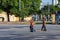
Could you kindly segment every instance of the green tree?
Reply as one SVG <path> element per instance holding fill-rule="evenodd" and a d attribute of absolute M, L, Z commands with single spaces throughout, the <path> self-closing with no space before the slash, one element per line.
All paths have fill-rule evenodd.
<path fill-rule="evenodd" d="M 41 9 L 41 13 L 45 15 L 51 14 L 50 13 L 50 8 L 47 6 L 49 5 L 45 6 Z"/>
<path fill-rule="evenodd" d="M 60 2 L 60 0 L 57 1 Z"/>
<path fill-rule="evenodd" d="M 59 10 L 60 9 L 56 6 L 50 5 L 48 6 L 49 5 L 45 6 L 41 9 L 42 14 L 46 14 L 47 15 L 55 12 Z"/>
<path fill-rule="evenodd" d="M 59 10 L 58 6 L 56 6 L 50 5 L 50 12 L 53 13 Z"/>
<path fill-rule="evenodd" d="M 23 20 L 24 18 L 24 17 L 29 15 L 34 14 L 34 12 L 38 11 L 40 7 L 41 0 L 36 1 L 38 0 L 21 0 L 22 4 L 21 2 L 21 6 L 20 17 L 22 17 Z"/>
<path fill-rule="evenodd" d="M 8 22 L 10 21 L 9 17 L 10 13 L 15 15 L 19 17 L 20 19 L 20 16 L 23 20 L 24 17 L 29 15 L 34 14 L 34 12 L 38 11 L 40 7 L 41 0 L 36 1 L 38 0 L 21 0 L 20 6 L 21 10 L 19 10 L 19 0 L 0 0 L 0 6 L 1 10 L 3 10 L 7 12 Z"/>
<path fill-rule="evenodd" d="M 39 12 L 40 7 L 40 3 L 43 1 L 40 0 L 36 1 L 38 0 L 32 0 L 31 3 L 29 11 L 31 15 L 32 14 L 33 14 L 37 12 L 38 10 Z"/>
<path fill-rule="evenodd" d="M 8 23 L 10 21 L 9 16 L 10 13 L 13 12 L 13 13 L 16 12 L 17 8 L 18 10 L 18 0 L 0 0 L 0 3 L 1 7 L 0 8 L 5 11 L 7 12 Z M 13 10 L 14 11 L 12 11 L 12 10 Z"/>

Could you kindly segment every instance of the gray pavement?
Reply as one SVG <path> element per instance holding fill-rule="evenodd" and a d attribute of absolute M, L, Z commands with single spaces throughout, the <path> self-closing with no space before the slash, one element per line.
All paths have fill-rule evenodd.
<path fill-rule="evenodd" d="M 47 24 L 46 27 L 47 27 L 47 31 L 40 31 L 42 25 L 41 24 L 39 25 L 34 25 L 34 30 L 35 28 L 36 32 L 30 32 L 29 27 L 29 25 L 12 25 L 0 24 L 0 40 L 60 40 L 60 25 L 51 25 Z"/>

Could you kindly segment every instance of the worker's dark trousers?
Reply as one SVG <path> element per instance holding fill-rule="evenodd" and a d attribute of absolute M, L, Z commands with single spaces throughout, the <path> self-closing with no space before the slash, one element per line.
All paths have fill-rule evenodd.
<path fill-rule="evenodd" d="M 30 32 L 33 32 L 33 26 L 30 26 Z"/>
<path fill-rule="evenodd" d="M 42 26 L 41 30 L 46 31 L 46 26 Z"/>

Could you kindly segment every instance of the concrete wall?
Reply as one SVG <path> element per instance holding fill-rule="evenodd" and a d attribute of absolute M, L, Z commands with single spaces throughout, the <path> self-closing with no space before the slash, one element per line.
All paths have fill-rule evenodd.
<path fill-rule="evenodd" d="M 55 23 L 55 14 L 51 14 L 52 19 L 52 23 Z"/>
<path fill-rule="evenodd" d="M 15 17 L 15 15 L 9 15 L 10 22 L 11 21 L 19 21 L 19 17 Z M 3 17 L 4 18 L 4 22 L 7 22 L 7 16 L 6 12 L 2 12 L 1 14 L 0 12 L 0 17 Z M 25 17 L 24 19 L 25 21 L 29 21 L 32 17 L 30 15 L 29 17 Z M 0 18 L 0 21 L 2 21 L 2 18 Z"/>
<path fill-rule="evenodd" d="M 32 19 L 32 16 L 28 16 L 30 17 L 25 17 L 24 20 L 28 21 Z"/>
<path fill-rule="evenodd" d="M 9 15 L 10 21 L 19 21 L 19 17 L 15 17 L 15 15 Z M 6 22 L 7 20 L 7 16 L 6 12 L 2 12 L 1 14 L 0 12 L 0 17 L 4 17 L 4 21 Z M 52 19 L 52 23 L 55 23 L 55 14 L 51 14 Z M 24 20 L 27 21 L 31 20 L 32 18 L 32 16 L 28 16 L 30 17 L 25 17 Z M 2 18 L 0 18 L 0 21 L 2 21 Z M 41 17 L 42 19 L 42 14 Z"/>
<path fill-rule="evenodd" d="M 16 18 L 15 21 L 19 21 L 19 17 L 14 17 Z"/>
<path fill-rule="evenodd" d="M 9 15 L 10 21 L 16 21 L 16 19 L 15 15 Z"/>
<path fill-rule="evenodd" d="M 7 21 L 7 16 L 6 12 L 2 12 L 1 14 L 0 12 L 0 17 L 4 17 L 4 21 Z M 2 18 L 0 18 L 0 21 L 2 21 Z"/>

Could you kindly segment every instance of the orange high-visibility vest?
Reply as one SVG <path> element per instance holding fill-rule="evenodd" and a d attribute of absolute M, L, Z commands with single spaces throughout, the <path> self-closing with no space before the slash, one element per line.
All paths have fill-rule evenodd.
<path fill-rule="evenodd" d="M 30 24 L 30 26 L 33 26 L 33 21 L 31 19 Z"/>

